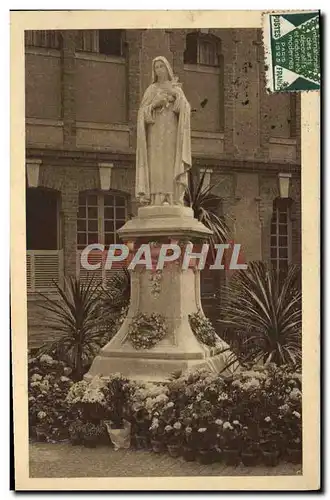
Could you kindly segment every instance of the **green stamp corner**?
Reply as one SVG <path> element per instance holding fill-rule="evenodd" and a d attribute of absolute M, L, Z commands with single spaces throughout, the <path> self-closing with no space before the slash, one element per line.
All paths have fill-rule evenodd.
<path fill-rule="evenodd" d="M 313 12 L 287 13 L 269 14 L 270 39 L 270 43 L 272 66 L 272 75 L 274 92 L 278 92 L 316 90 L 320 90 L 320 38 L 319 33 L 320 15 L 318 11 Z"/>

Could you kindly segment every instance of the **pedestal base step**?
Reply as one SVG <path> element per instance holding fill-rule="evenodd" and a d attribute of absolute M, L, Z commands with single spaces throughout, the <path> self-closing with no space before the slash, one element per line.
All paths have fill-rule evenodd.
<path fill-rule="evenodd" d="M 148 382 L 161 382 L 168 381 L 172 374 L 193 369 L 208 369 L 210 372 L 228 374 L 232 371 L 232 367 L 225 371 L 223 371 L 228 361 L 228 353 L 220 354 L 202 359 L 153 359 L 140 357 L 140 358 L 97 356 L 94 360 L 89 372 L 85 375 L 85 379 L 88 380 L 97 375 L 105 377 L 115 373 L 120 373 L 124 376 L 132 380 L 136 380 Z"/>

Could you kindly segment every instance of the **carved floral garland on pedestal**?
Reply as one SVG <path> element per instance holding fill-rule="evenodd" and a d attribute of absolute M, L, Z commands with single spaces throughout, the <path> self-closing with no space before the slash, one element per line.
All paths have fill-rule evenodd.
<path fill-rule="evenodd" d="M 162 315 L 155 313 L 149 315 L 144 313 L 139 313 L 134 316 L 128 330 L 128 339 L 135 349 L 149 349 L 153 347 L 166 336 L 167 331 L 165 319 Z"/>

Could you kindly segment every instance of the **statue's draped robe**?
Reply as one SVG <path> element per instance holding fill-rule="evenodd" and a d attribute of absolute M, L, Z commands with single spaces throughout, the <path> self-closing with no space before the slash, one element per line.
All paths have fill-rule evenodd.
<path fill-rule="evenodd" d="M 166 90 L 172 83 L 167 81 L 165 85 L 154 83 L 149 86 L 144 95 L 138 112 L 137 131 L 136 178 L 136 195 L 138 199 L 149 199 L 153 195 L 170 195 L 175 202 L 179 202 L 188 183 L 187 172 L 191 165 L 190 118 L 190 106 L 180 86 L 175 85 L 177 96 L 174 102 L 168 102 L 166 107 L 151 110 L 152 100 L 160 96 L 169 96 Z"/>

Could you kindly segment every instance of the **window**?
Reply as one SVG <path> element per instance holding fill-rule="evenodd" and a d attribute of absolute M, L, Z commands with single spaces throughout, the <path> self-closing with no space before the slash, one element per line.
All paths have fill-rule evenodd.
<path fill-rule="evenodd" d="M 76 50 L 81 51 L 98 53 L 112 56 L 123 57 L 124 55 L 124 40 L 123 35 L 124 31 L 119 29 L 115 29 L 113 30 L 78 30 L 76 40 Z"/>
<path fill-rule="evenodd" d="M 205 35 L 198 32 L 194 32 L 187 35 L 186 40 L 186 49 L 184 55 L 184 64 L 197 64 L 211 66 L 219 66 L 219 62 L 220 42 L 217 38 L 211 35 Z"/>
<path fill-rule="evenodd" d="M 271 223 L 271 240 L 270 244 L 271 256 L 271 263 L 278 276 L 279 282 L 286 276 L 291 260 L 291 242 L 292 238 L 291 217 L 291 208 L 292 200 L 290 199 L 277 198 L 274 202 L 273 207 L 273 211 Z"/>
<path fill-rule="evenodd" d="M 29 30 L 25 32 L 25 46 L 31 46 L 48 48 L 59 49 L 61 45 L 61 36 L 59 30 Z"/>
<path fill-rule="evenodd" d="M 109 55 L 122 57 L 124 55 L 123 36 L 123 30 L 116 29 L 118 30 L 99 30 L 99 53 Z"/>
<path fill-rule="evenodd" d="M 122 195 L 114 193 L 81 193 L 79 196 L 79 204 L 77 222 L 77 249 L 84 249 L 88 244 L 97 243 L 103 244 L 107 246 L 119 242 L 117 232 L 125 223 L 127 219 L 127 198 Z"/>

